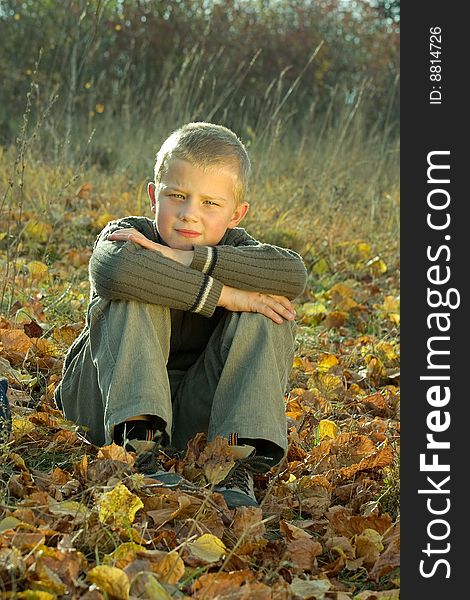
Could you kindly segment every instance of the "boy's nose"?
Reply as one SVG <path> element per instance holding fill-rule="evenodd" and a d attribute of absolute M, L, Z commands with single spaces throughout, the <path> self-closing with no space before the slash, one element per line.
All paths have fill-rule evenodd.
<path fill-rule="evenodd" d="M 178 216 L 179 219 L 183 221 L 188 221 L 195 222 L 198 220 L 196 207 L 191 203 L 189 202 L 182 206 Z"/>

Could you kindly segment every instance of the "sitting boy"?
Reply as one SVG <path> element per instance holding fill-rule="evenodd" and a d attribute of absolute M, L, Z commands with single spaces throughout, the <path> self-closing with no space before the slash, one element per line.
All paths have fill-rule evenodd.
<path fill-rule="evenodd" d="M 126 444 L 140 454 L 158 443 L 184 450 L 188 441 L 199 432 L 205 432 L 209 440 L 224 435 L 234 447 L 236 467 L 217 489 L 225 496 L 228 506 L 257 505 L 253 490 L 252 468 L 268 470 L 282 459 L 288 447 L 284 395 L 293 360 L 293 323 L 295 315 L 290 301 L 303 292 L 307 274 L 301 257 L 294 251 L 258 242 L 237 226 L 250 208 L 245 198 L 251 162 L 243 144 L 231 130 L 219 125 L 199 122 L 187 124 L 169 135 L 157 154 L 153 184 L 149 182 L 148 191 L 155 220 L 135 215 L 108 223 L 96 240 L 89 265 L 91 296 L 85 327 L 67 353 L 61 382 L 54 397 L 66 416 L 84 428 L 88 439 L 97 446 L 110 443 Z M 161 471 L 157 479 L 166 481 Z"/>

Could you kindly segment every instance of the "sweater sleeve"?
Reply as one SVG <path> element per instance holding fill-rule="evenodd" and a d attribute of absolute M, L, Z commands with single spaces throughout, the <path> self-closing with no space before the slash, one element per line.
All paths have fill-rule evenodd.
<path fill-rule="evenodd" d="M 107 235 L 118 228 L 127 227 L 134 227 L 150 238 L 151 234 L 148 228 L 148 220 L 128 219 L 117 222 L 111 222 L 102 232 L 95 243 L 89 266 L 91 292 L 108 299 L 134 300 L 201 314 L 206 317 L 212 316 L 217 305 L 223 284 L 210 275 L 193 268 L 185 266 L 164 256 L 159 252 L 143 248 L 131 241 L 123 242 L 113 242 L 106 239 Z"/>
<path fill-rule="evenodd" d="M 190 267 L 215 278 L 222 283 L 236 288 L 285 296 L 292 300 L 303 292 L 306 286 L 307 272 L 302 258 L 295 251 L 259 242 L 253 238 L 243 228 L 234 228 L 227 233 L 218 246 L 194 246 L 194 257 Z"/>

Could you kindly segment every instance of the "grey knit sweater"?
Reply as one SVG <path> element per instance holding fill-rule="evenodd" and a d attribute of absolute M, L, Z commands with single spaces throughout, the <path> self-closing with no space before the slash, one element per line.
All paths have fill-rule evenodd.
<path fill-rule="evenodd" d="M 152 241 L 164 244 L 156 229 L 154 221 L 145 217 L 130 216 L 109 223 L 97 238 L 89 264 L 89 270 L 92 299 L 97 296 L 108 299 L 134 300 L 192 312 L 211 317 L 216 307 L 224 284 L 241 289 L 286 296 L 292 300 L 304 291 L 307 273 L 302 258 L 294 251 L 259 242 L 253 238 L 242 228 L 229 229 L 217 246 L 194 246 L 194 259 L 190 266 L 185 266 L 164 256 L 159 252 L 141 247 L 133 242 L 110 242 L 105 237 L 119 228 L 135 228 Z"/>

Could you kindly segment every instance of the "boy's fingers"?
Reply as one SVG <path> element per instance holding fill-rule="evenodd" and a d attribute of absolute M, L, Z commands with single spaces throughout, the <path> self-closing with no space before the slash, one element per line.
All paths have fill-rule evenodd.
<path fill-rule="evenodd" d="M 287 305 L 274 299 L 274 303 L 270 305 L 273 310 L 278 314 L 288 320 L 293 320 L 295 317 L 295 313 L 290 303 L 287 299 Z"/>
<path fill-rule="evenodd" d="M 292 320 L 295 318 L 295 314 L 284 307 L 285 306 L 276 300 L 271 296 L 266 295 L 262 295 L 260 299 L 260 304 L 256 311 L 259 312 L 266 316 L 275 322 L 280 324 L 285 320 Z"/>

